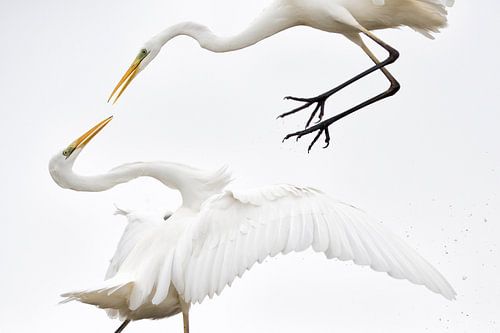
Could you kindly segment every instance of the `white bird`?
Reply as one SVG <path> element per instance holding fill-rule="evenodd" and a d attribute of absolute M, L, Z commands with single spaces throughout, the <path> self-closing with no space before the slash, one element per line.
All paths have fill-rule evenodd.
<path fill-rule="evenodd" d="M 229 52 L 248 47 L 275 34 L 295 26 L 307 26 L 328 32 L 342 34 L 357 45 L 368 55 L 375 65 L 338 86 L 313 98 L 300 98 L 288 96 L 287 98 L 304 104 L 278 117 L 284 117 L 313 106 L 313 110 L 304 130 L 287 135 L 284 140 L 293 137 L 299 138 L 310 133 L 317 132 L 309 147 L 309 151 L 321 135 L 325 135 L 325 149 L 330 143 L 329 126 L 340 119 L 373 103 L 393 95 L 400 89 L 400 85 L 385 67 L 395 61 L 399 56 L 398 51 L 377 37 L 370 31 L 374 30 L 407 26 L 432 39 L 431 33 L 437 32 L 447 24 L 447 12 L 444 6 L 452 6 L 455 0 L 273 0 L 272 4 L 243 31 L 233 37 L 218 37 L 206 26 L 193 22 L 184 22 L 169 27 L 146 42 L 133 62 L 113 91 L 108 101 L 117 93 L 115 102 L 138 73 L 144 69 L 157 55 L 166 43 L 177 36 L 184 35 L 195 39 L 201 47 L 213 52 Z M 325 102 L 332 95 L 369 74 L 380 69 L 390 82 L 390 87 L 385 91 L 341 113 L 323 121 Z M 389 55 L 386 59 L 380 62 L 361 39 L 361 33 L 371 39 L 388 51 Z M 316 115 L 318 115 L 317 123 L 310 126 Z"/>
<path fill-rule="evenodd" d="M 456 292 L 439 272 L 406 243 L 355 207 L 333 199 L 316 189 L 290 185 L 276 185 L 253 190 L 238 191 L 224 189 L 232 179 L 224 167 L 211 173 L 177 163 L 163 162 L 140 162 L 121 165 L 103 174 L 86 176 L 73 173 L 73 165 L 84 146 L 112 119 L 108 118 L 91 129 L 50 160 L 49 171 L 55 182 L 61 187 L 78 191 L 103 191 L 139 177 L 151 177 L 182 194 L 182 206 L 172 214 L 118 212 L 128 216 L 129 223 L 120 241 L 107 273 L 105 281 L 95 287 L 63 294 L 67 301 L 76 300 L 106 309 L 110 316 L 118 316 L 124 320 L 117 333 L 132 321 L 149 318 L 158 319 L 183 313 L 185 333 L 189 331 L 189 304 L 202 302 L 205 298 L 220 294 L 223 289 L 255 264 L 270 256 L 309 249 L 324 253 L 327 257 L 369 266 L 375 271 L 384 272 L 397 279 L 406 279 L 415 284 L 422 285 L 450 300 L 455 298 Z"/>

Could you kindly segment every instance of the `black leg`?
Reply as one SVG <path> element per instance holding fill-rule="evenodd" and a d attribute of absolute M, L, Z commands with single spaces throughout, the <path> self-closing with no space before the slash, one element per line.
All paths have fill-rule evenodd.
<path fill-rule="evenodd" d="M 286 97 L 289 99 L 304 102 L 303 105 L 279 116 L 278 118 L 282 118 L 303 110 L 315 104 L 316 105 L 306 125 L 306 129 L 302 131 L 297 132 L 287 135 L 284 140 L 294 136 L 298 138 L 318 130 L 318 134 L 309 147 L 309 151 L 323 133 L 325 134 L 325 148 L 329 146 L 330 138 L 328 128 L 332 123 L 350 114 L 375 102 L 395 94 L 399 90 L 400 85 L 394 78 L 384 67 L 396 61 L 399 56 L 399 52 L 384 42 L 379 39 L 369 31 L 362 32 L 389 52 L 389 56 L 383 61 L 379 62 L 361 40 L 355 41 L 370 57 L 376 64 L 367 70 L 357 75 L 351 79 L 325 93 L 313 98 L 306 98 Z M 337 92 L 371 73 L 380 69 L 391 83 L 390 89 L 346 111 L 323 122 L 319 123 L 322 119 L 324 114 L 324 107 L 327 99 Z M 318 121 L 316 125 L 309 128 L 311 123 L 319 110 Z"/>
<path fill-rule="evenodd" d="M 330 137 L 328 127 L 335 122 L 345 117 L 350 114 L 367 106 L 381 100 L 393 95 L 400 89 L 399 83 L 395 82 L 397 83 L 391 85 L 388 90 L 350 109 L 317 124 L 304 130 L 289 134 L 285 137 L 283 141 L 295 136 L 297 140 L 303 136 L 317 131 L 318 133 L 308 148 L 308 152 L 310 151 L 323 132 L 325 135 L 325 144 L 324 148 L 328 147 L 330 143 Z"/>
<path fill-rule="evenodd" d="M 123 331 L 127 326 L 130 322 L 130 320 L 128 319 L 124 321 L 115 332 L 115 333 L 119 333 Z"/>

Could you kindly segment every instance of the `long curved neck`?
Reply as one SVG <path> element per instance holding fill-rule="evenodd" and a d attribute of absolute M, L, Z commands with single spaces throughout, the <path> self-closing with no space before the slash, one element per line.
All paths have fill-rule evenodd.
<path fill-rule="evenodd" d="M 139 162 L 121 165 L 103 174 L 89 175 L 81 175 L 74 172 L 72 167 L 58 173 L 56 177 L 59 185 L 65 188 L 77 191 L 92 192 L 100 192 L 110 189 L 119 184 L 125 183 L 134 179 L 147 176 L 151 177 L 153 176 L 148 163 Z"/>
<path fill-rule="evenodd" d="M 185 35 L 197 40 L 201 47 L 214 52 L 228 52 L 248 47 L 279 32 L 299 24 L 299 20 L 296 19 L 292 9 L 283 1 L 278 1 L 263 11 L 261 15 L 252 22 L 247 29 L 236 35 L 228 37 L 221 37 L 216 35 L 206 26 L 193 22 L 185 22 L 174 25 L 166 29 L 152 39 L 163 45 L 177 36 Z"/>
<path fill-rule="evenodd" d="M 209 172 L 190 167 L 182 164 L 167 162 L 136 162 L 132 163 L 124 164 L 112 169 L 106 173 L 94 175 L 81 175 L 74 172 L 72 163 L 60 168 L 50 170 L 52 177 L 60 187 L 78 191 L 95 192 L 105 191 L 119 184 L 125 183 L 134 179 L 141 177 L 150 177 L 158 180 L 168 187 L 174 189 L 179 190 L 183 199 L 183 206 L 194 209 L 199 208 L 201 204 L 210 196 L 221 191 L 230 181 L 230 177 L 225 168 L 220 169 L 214 172 Z"/>

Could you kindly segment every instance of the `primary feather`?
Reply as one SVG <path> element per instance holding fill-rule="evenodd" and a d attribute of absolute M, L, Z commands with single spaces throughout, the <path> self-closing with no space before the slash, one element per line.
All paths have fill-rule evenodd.
<path fill-rule="evenodd" d="M 116 255 L 111 264 L 115 273 L 100 287 L 65 294 L 68 300 L 77 300 L 111 310 L 110 314 L 133 319 L 159 318 L 180 312 L 177 297 L 189 303 L 202 302 L 205 298 L 220 294 L 237 276 L 241 276 L 257 262 L 261 262 L 267 257 L 311 248 L 315 251 L 324 253 L 328 259 L 350 260 L 359 265 L 365 265 L 398 279 L 406 279 L 413 283 L 425 286 L 449 299 L 454 299 L 456 294 L 452 287 L 436 269 L 399 238 L 355 207 L 332 199 L 316 189 L 287 185 L 276 185 L 255 190 L 241 191 L 225 191 L 210 197 L 195 211 L 182 209 L 173 214 L 166 223 L 158 215 L 153 222 L 142 224 L 141 237 L 123 237 Z M 132 230 L 128 225 L 125 235 Z"/>
<path fill-rule="evenodd" d="M 311 247 L 318 252 L 322 252 L 330 259 L 351 260 L 358 265 L 367 265 L 375 270 L 385 272 L 396 278 L 406 279 L 416 284 L 420 284 L 452 300 L 455 296 L 453 289 L 435 269 L 405 243 L 355 207 L 331 199 L 318 190 L 287 185 L 280 185 L 252 191 L 244 192 L 229 191 L 212 199 L 203 206 L 197 220 L 188 231 L 187 242 L 179 245 L 189 247 L 191 255 L 175 258 L 184 262 L 184 270 L 181 275 L 174 276 L 174 284 L 186 301 L 201 302 L 205 297 L 220 294 L 226 285 L 230 284 L 236 276 L 240 276 L 256 262 L 262 262 L 266 257 L 293 251 L 302 251 Z"/>

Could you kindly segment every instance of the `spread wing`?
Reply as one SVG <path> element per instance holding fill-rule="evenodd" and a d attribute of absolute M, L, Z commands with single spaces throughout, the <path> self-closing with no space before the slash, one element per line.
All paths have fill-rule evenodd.
<path fill-rule="evenodd" d="M 209 200 L 202 208 L 199 219 L 191 225 L 176 248 L 172 277 L 174 285 L 187 302 L 200 302 L 207 296 L 217 295 L 238 276 L 240 277 L 257 262 L 262 262 L 266 257 L 293 251 L 302 251 L 311 247 L 317 252 L 323 252 L 327 258 L 335 258 L 345 261 L 350 260 L 359 265 L 367 265 L 376 271 L 385 272 L 396 279 L 406 279 L 416 284 L 423 285 L 449 299 L 454 299 L 456 293 L 440 273 L 404 242 L 357 208 L 332 199 L 315 189 L 284 185 L 279 185 L 251 191 L 241 192 L 228 191 Z"/>

